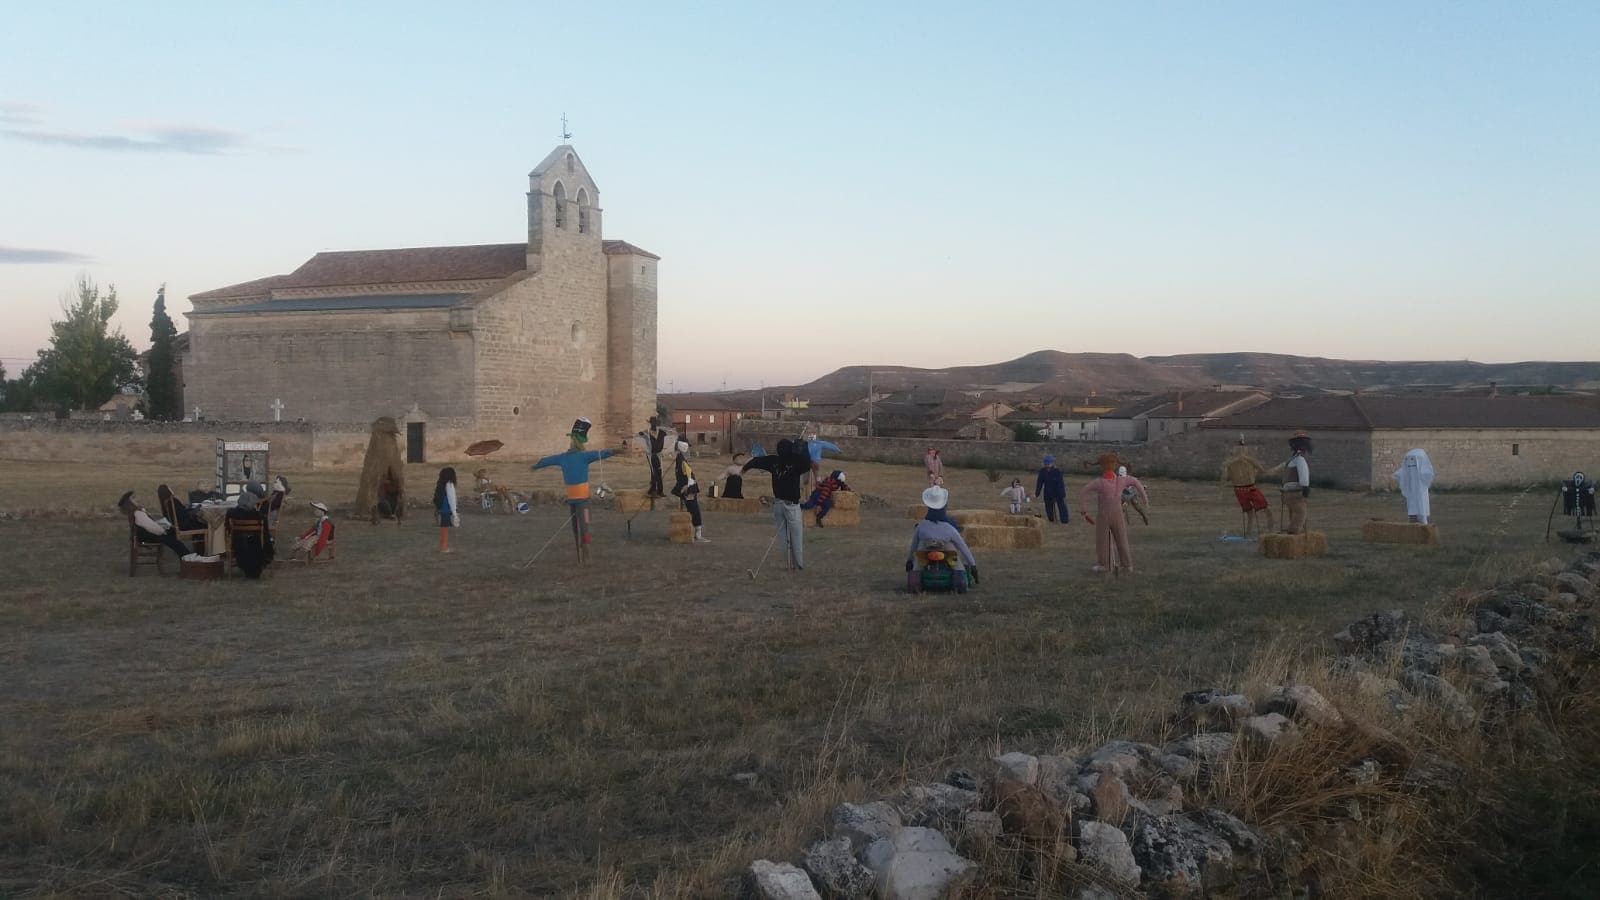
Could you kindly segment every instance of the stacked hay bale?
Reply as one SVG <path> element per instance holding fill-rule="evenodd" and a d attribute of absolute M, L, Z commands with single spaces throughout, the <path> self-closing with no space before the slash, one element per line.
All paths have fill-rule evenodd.
<path fill-rule="evenodd" d="M 619 489 L 614 492 L 614 503 L 617 511 L 630 514 L 649 510 L 654 508 L 654 498 L 650 497 L 646 490 L 637 490 Z"/>
<path fill-rule="evenodd" d="M 1008 514 L 1004 517 L 1003 524 L 1009 527 L 1026 528 L 1032 528 L 1044 533 L 1046 521 L 1042 517 L 1013 514 Z"/>
<path fill-rule="evenodd" d="M 962 536 L 970 548 L 1017 549 L 1037 549 L 1042 547 L 1043 543 L 1044 530 L 1030 525 L 1016 526 L 1004 524 L 986 525 L 977 524 L 963 526 Z"/>
<path fill-rule="evenodd" d="M 1326 554 L 1328 545 L 1326 535 L 1320 532 L 1307 532 L 1299 534 L 1268 534 L 1263 536 L 1260 543 L 1263 557 L 1273 559 L 1296 559 L 1320 557 Z"/>
<path fill-rule="evenodd" d="M 840 491 L 833 495 L 833 507 L 823 521 L 826 528 L 841 527 L 854 527 L 860 525 L 860 499 L 858 494 L 852 491 Z M 807 510 L 802 516 L 805 527 L 815 527 L 815 517 Z"/>
<path fill-rule="evenodd" d="M 1440 541 L 1437 526 L 1413 522 L 1392 522 L 1380 520 L 1369 520 L 1362 527 L 1362 538 L 1364 542 L 1421 545 L 1438 545 Z"/>
<path fill-rule="evenodd" d="M 752 514 L 761 512 L 762 506 L 759 498 L 743 498 L 707 497 L 700 501 L 704 510 L 708 512 L 716 512 L 742 514 Z"/>
<path fill-rule="evenodd" d="M 685 511 L 676 511 L 671 513 L 669 517 L 668 538 L 672 543 L 693 543 L 693 527 L 691 514 Z"/>
<path fill-rule="evenodd" d="M 1010 515 L 1002 511 L 978 509 L 971 509 L 967 510 L 951 510 L 948 515 L 964 529 L 971 525 L 998 526 L 1005 526 Z"/>

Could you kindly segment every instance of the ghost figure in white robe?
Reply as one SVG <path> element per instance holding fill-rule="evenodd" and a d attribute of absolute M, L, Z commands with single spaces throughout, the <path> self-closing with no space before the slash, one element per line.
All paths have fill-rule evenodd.
<path fill-rule="evenodd" d="M 1399 469 L 1393 473 L 1398 482 L 1400 490 L 1406 501 L 1408 516 L 1419 523 L 1428 524 L 1430 517 L 1429 489 L 1434 479 L 1434 470 L 1426 451 L 1419 448 L 1410 450 L 1406 453 Z"/>

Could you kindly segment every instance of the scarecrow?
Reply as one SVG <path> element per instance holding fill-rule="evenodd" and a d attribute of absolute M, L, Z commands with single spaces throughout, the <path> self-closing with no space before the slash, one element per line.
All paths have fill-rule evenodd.
<path fill-rule="evenodd" d="M 588 471 L 592 463 L 614 455 L 611 449 L 587 450 L 586 446 L 592 423 L 587 417 L 578 417 L 568 435 L 569 447 L 567 451 L 547 456 L 534 463 L 531 468 L 535 470 L 557 465 L 561 470 L 566 492 L 566 501 L 571 511 L 570 519 L 579 563 L 587 563 L 589 556 L 589 545 L 591 541 L 589 504 L 590 492 Z"/>
<path fill-rule="evenodd" d="M 931 447 L 926 451 L 925 464 L 929 486 L 935 486 L 939 484 L 944 472 L 944 467 L 937 448 Z"/>
<path fill-rule="evenodd" d="M 393 516 L 400 525 L 404 521 L 404 466 L 399 447 L 399 428 L 393 417 L 383 416 L 374 421 L 364 461 L 356 502 L 357 515 L 367 515 L 375 526 L 380 514 L 386 517 Z"/>
<path fill-rule="evenodd" d="M 320 556 L 334 538 L 334 525 L 329 515 L 328 507 L 320 501 L 312 501 L 309 506 L 318 513 L 318 519 L 313 525 L 297 537 L 291 559 L 297 559 L 300 553 L 305 553 L 305 561 L 310 561 Z"/>
<path fill-rule="evenodd" d="M 830 451 L 836 454 L 841 452 L 839 447 L 832 442 L 820 440 L 815 429 L 807 429 L 802 438 L 806 443 L 810 459 L 811 479 L 814 484 L 821 480 L 821 472 L 820 467 L 824 451 Z"/>
<path fill-rule="evenodd" d="M 801 504 L 801 510 L 815 509 L 815 522 L 818 527 L 824 527 L 823 520 L 833 507 L 834 502 L 833 495 L 838 492 L 851 490 L 845 478 L 845 473 L 841 470 L 834 470 L 826 478 L 817 483 L 806 502 Z"/>
<path fill-rule="evenodd" d="M 1042 496 L 1047 520 L 1053 523 L 1058 521 L 1064 525 L 1069 523 L 1069 513 L 1066 502 L 1066 487 L 1063 473 L 1056 465 L 1054 455 L 1046 454 L 1042 460 L 1042 465 L 1038 472 L 1034 496 Z"/>
<path fill-rule="evenodd" d="M 1308 458 L 1312 451 L 1312 441 L 1305 431 L 1298 431 L 1288 440 L 1292 456 L 1280 467 L 1284 474 L 1281 490 L 1282 502 L 1286 508 L 1284 534 L 1299 534 L 1304 532 L 1307 512 L 1307 503 L 1311 491 Z"/>
<path fill-rule="evenodd" d="M 1431 512 L 1429 491 L 1434 479 L 1434 471 L 1429 457 L 1425 450 L 1418 448 L 1407 451 L 1399 468 L 1393 473 L 1399 484 L 1400 491 L 1407 503 L 1408 521 L 1425 524 L 1430 522 Z"/>
<path fill-rule="evenodd" d="M 949 576 L 950 586 L 956 593 L 966 593 L 969 584 L 978 582 L 977 563 L 971 550 L 951 521 L 933 517 L 932 513 L 945 511 L 950 497 L 947 490 L 938 486 L 931 486 L 922 493 L 922 500 L 929 513 L 915 525 L 905 564 L 908 592 L 919 593 L 928 585 L 928 569 L 932 567 Z"/>
<path fill-rule="evenodd" d="M 1256 516 L 1258 512 L 1265 513 L 1268 532 L 1275 530 L 1273 514 L 1263 493 L 1256 485 L 1257 477 L 1266 471 L 1265 467 L 1250 455 L 1242 437 L 1238 442 L 1235 451 L 1224 464 L 1222 475 L 1223 483 L 1232 487 L 1243 516 L 1243 532 L 1246 537 L 1256 528 Z"/>
<path fill-rule="evenodd" d="M 661 460 L 661 455 L 665 449 L 665 444 L 669 430 L 661 426 L 659 418 L 653 415 L 648 419 L 649 430 L 637 432 L 642 441 L 650 471 L 650 482 L 646 496 L 658 498 L 665 496 Z"/>
<path fill-rule="evenodd" d="M 1144 487 L 1137 478 L 1118 474 L 1119 460 L 1115 454 L 1105 453 L 1096 460 L 1103 474 L 1085 486 L 1080 495 L 1080 510 L 1085 521 L 1096 528 L 1096 563 L 1091 570 L 1100 573 L 1110 571 L 1117 575 L 1124 570 L 1131 574 L 1133 569 L 1127 531 L 1128 525 L 1122 513 L 1122 498 L 1124 490 L 1130 488 L 1147 504 L 1149 499 Z M 1095 514 L 1088 513 L 1092 507 Z"/>

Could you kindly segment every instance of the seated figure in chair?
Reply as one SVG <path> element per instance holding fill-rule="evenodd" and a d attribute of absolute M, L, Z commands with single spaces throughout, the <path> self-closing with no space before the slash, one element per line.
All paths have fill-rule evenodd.
<path fill-rule="evenodd" d="M 304 553 L 306 562 L 318 558 L 334 539 L 334 524 L 328 514 L 328 507 L 321 502 L 314 501 L 310 505 L 319 515 L 318 521 L 298 536 L 291 559 L 300 559 L 299 554 Z"/>
<path fill-rule="evenodd" d="M 134 491 L 128 491 L 117 501 L 117 508 L 127 516 L 136 529 L 139 542 L 143 544 L 161 544 L 172 550 L 181 558 L 193 552 L 191 548 L 183 544 L 176 535 L 170 523 L 154 519 L 133 498 Z"/>
<path fill-rule="evenodd" d="M 250 482 L 240 494 L 233 509 L 228 510 L 227 515 L 230 527 L 230 548 L 234 564 L 250 578 L 259 578 L 263 570 L 273 561 L 274 549 L 271 533 L 267 528 L 267 515 L 259 507 L 266 496 L 266 489 L 257 482 Z M 260 523 L 260 528 L 253 530 L 234 530 L 235 525 L 250 522 Z"/>

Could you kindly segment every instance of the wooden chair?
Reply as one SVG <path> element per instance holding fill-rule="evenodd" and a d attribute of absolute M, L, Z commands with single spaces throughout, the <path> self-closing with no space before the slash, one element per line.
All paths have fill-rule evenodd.
<path fill-rule="evenodd" d="M 158 574 L 164 574 L 161 557 L 164 547 L 159 543 L 144 543 L 140 541 L 140 530 L 135 522 L 133 512 L 129 510 L 127 517 L 130 533 L 129 576 L 135 578 L 139 565 L 153 565 Z"/>
<path fill-rule="evenodd" d="M 174 532 L 179 539 L 192 547 L 197 546 L 203 548 L 198 552 L 205 553 L 210 553 L 213 549 L 205 545 L 209 530 L 203 527 L 198 529 L 182 529 L 177 526 L 179 520 L 177 499 L 175 495 L 167 502 L 163 502 L 162 515 L 173 524 Z M 193 539 L 198 538 L 198 543 Z"/>
<path fill-rule="evenodd" d="M 225 522 L 225 555 L 224 570 L 225 575 L 233 562 L 234 535 L 245 534 L 255 534 L 258 540 L 265 544 L 267 537 L 266 523 L 260 520 L 238 519 L 230 516 Z"/>

